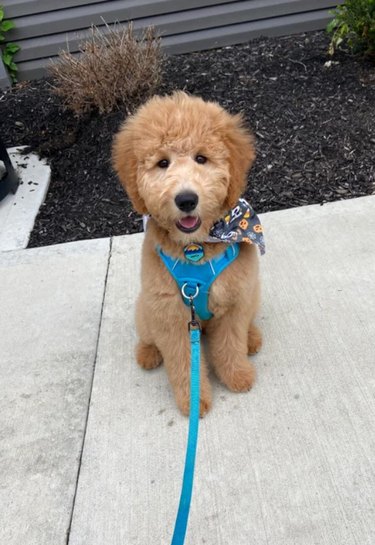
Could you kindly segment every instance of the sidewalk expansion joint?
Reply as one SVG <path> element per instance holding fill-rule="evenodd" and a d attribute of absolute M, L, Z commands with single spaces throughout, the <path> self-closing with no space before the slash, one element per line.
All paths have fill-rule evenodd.
<path fill-rule="evenodd" d="M 78 464 L 77 473 L 74 492 L 69 523 L 66 534 L 66 545 L 69 545 L 70 540 L 70 536 L 74 513 L 77 493 L 81 469 L 83 455 L 85 447 L 86 436 L 91 404 L 91 400 L 93 388 L 98 352 L 104 309 L 108 277 L 112 255 L 112 236 L 110 240 L 109 250 L 106 273 L 104 282 L 102 303 L 101 307 L 98 331 L 97 340 L 96 344 L 91 382 L 85 422 L 80 455 Z"/>

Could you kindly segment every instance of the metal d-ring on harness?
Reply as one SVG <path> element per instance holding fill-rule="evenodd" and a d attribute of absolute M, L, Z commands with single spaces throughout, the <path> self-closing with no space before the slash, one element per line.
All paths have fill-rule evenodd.
<path fill-rule="evenodd" d="M 200 410 L 200 341 L 201 329 L 199 321 L 196 318 L 194 299 L 199 295 L 199 287 L 196 286 L 195 293 L 188 296 L 191 313 L 191 319 L 188 325 L 191 352 L 190 359 L 191 364 L 190 375 L 190 405 L 189 428 L 182 487 L 181 492 L 179 505 L 171 545 L 183 545 L 185 538 L 189 513 L 192 494 L 195 462 L 197 445 Z M 185 292 L 186 282 L 181 288 L 181 293 L 183 297 L 188 298 Z"/>

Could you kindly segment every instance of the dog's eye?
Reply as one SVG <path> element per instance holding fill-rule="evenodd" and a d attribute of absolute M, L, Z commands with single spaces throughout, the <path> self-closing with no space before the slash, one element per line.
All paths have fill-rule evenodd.
<path fill-rule="evenodd" d="M 197 155 L 195 158 L 195 161 L 199 164 L 205 164 L 207 162 L 207 158 L 205 156 L 201 155 Z"/>
<path fill-rule="evenodd" d="M 168 168 L 169 164 L 169 161 L 167 159 L 164 159 L 160 160 L 157 164 L 157 166 L 164 169 Z"/>

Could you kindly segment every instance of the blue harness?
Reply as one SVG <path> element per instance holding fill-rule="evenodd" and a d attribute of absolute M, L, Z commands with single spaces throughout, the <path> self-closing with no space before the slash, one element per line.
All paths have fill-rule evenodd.
<path fill-rule="evenodd" d="M 208 300 L 210 287 L 215 280 L 239 255 L 239 243 L 235 243 L 229 245 L 225 251 L 206 262 L 202 264 L 193 263 L 174 258 L 164 253 L 159 246 L 156 249 L 159 255 L 170 273 L 176 282 L 182 295 L 183 302 L 190 307 L 190 298 L 193 297 L 195 309 L 197 314 L 201 320 L 208 320 L 213 316 L 208 307 Z"/>

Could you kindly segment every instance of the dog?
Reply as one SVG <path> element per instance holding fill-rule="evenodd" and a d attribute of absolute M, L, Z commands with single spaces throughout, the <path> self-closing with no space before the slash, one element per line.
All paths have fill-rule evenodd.
<path fill-rule="evenodd" d="M 201 256 L 201 264 L 213 263 L 231 247 L 227 242 L 212 241 L 211 230 L 238 201 L 246 186 L 248 172 L 255 158 L 254 138 L 246 128 L 242 116 L 230 114 L 218 104 L 179 91 L 167 96 L 154 96 L 133 115 L 128 118 L 115 136 L 113 147 L 113 166 L 136 211 L 140 214 L 149 216 L 142 252 L 141 292 L 136 303 L 136 328 L 139 339 L 136 349 L 136 360 L 143 369 L 152 369 L 164 363 L 179 409 L 188 416 L 190 408 L 190 350 L 187 324 L 190 319 L 190 310 L 175 279 L 165 264 L 166 258 L 182 264 L 187 262 L 186 248 L 192 249 L 191 256 Z M 211 284 L 208 295 L 209 319 L 205 313 L 201 324 L 207 339 L 207 353 L 201 356 L 200 416 L 204 416 L 212 406 L 212 395 L 208 372 L 207 360 L 221 382 L 234 392 L 246 392 L 253 386 L 256 375 L 255 368 L 247 356 L 260 350 L 262 342 L 261 333 L 254 321 L 260 302 L 260 289 L 257 247 L 253 244 L 239 243 L 237 257 Z"/>

